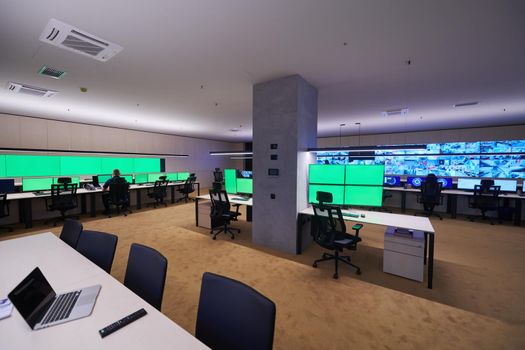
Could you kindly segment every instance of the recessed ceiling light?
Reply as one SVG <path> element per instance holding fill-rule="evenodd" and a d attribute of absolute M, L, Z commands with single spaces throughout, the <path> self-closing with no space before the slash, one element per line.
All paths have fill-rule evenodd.
<path fill-rule="evenodd" d="M 479 104 L 479 101 L 474 101 L 470 102 L 466 102 L 454 104 L 454 107 L 464 107 L 471 106 Z"/>
<path fill-rule="evenodd" d="M 409 108 L 400 108 L 396 109 L 392 109 L 381 112 L 381 115 L 384 116 L 388 116 L 403 115 L 407 115 L 409 112 Z"/>
<path fill-rule="evenodd" d="M 229 131 L 233 132 L 237 132 L 241 130 L 237 128 L 231 128 L 233 129 L 229 129 Z"/>

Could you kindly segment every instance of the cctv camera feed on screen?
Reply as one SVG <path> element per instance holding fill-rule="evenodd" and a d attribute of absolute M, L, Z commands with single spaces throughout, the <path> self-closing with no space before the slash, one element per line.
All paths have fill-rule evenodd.
<path fill-rule="evenodd" d="M 462 142 L 435 144 L 428 144 L 425 150 L 394 150 L 376 151 L 369 157 L 354 157 L 348 152 L 317 152 L 317 164 L 343 164 L 364 165 L 381 164 L 385 166 L 385 174 L 396 175 L 425 176 L 432 173 L 439 177 L 477 177 L 500 178 L 525 178 L 525 140 L 504 140 L 500 141 Z"/>

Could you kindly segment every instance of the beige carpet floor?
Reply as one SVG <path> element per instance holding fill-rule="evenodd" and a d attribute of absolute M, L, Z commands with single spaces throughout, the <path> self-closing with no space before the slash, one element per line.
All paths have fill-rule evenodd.
<path fill-rule="evenodd" d="M 138 242 L 158 249 L 170 261 L 162 312 L 193 334 L 202 272 L 209 271 L 225 275 L 248 284 L 274 301 L 278 305 L 274 349 L 525 349 L 525 278 L 522 270 L 525 266 L 525 228 L 448 219 L 431 221 L 437 232 L 434 289 L 428 290 L 424 284 L 382 273 L 383 226 L 366 225 L 362 232 L 363 242 L 351 256 L 364 272 L 359 276 L 344 265 L 339 280 L 332 280 L 333 263 L 320 263 L 318 270 L 311 267 L 312 261 L 320 256 L 322 249 L 312 244 L 301 256 L 285 254 L 251 244 L 251 224 L 241 220 L 235 224 L 244 231 L 233 241 L 223 234 L 214 242 L 206 229 L 194 227 L 194 204 L 184 204 L 137 211 L 127 217 L 82 219 L 85 228 L 115 233 L 120 237 L 111 275 L 123 281 L 130 243 Z M 58 233 L 61 229 L 40 225 L 29 231 L 20 229 L 10 234 L 0 234 L 0 240 L 38 232 L 51 231 Z"/>

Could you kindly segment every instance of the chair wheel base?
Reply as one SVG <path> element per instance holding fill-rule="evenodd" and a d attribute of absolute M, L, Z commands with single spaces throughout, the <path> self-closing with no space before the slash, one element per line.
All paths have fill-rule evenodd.
<path fill-rule="evenodd" d="M 361 275 L 361 271 L 359 268 L 356 272 L 357 275 Z"/>
<path fill-rule="evenodd" d="M 317 263 L 313 263 L 315 264 L 311 265 L 315 268 L 317 268 Z"/>
<path fill-rule="evenodd" d="M 338 279 L 338 273 L 334 273 L 333 277 L 334 279 Z"/>

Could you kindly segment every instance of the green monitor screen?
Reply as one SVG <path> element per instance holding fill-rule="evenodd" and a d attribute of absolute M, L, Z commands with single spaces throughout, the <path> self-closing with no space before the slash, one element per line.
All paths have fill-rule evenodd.
<path fill-rule="evenodd" d="M 331 165 L 309 164 L 309 183 L 314 184 L 344 184 L 345 178 L 345 165 Z"/>
<path fill-rule="evenodd" d="M 134 172 L 134 158 L 114 157 L 101 157 L 101 172 L 106 173 L 112 173 L 114 169 L 119 169 L 121 173 L 130 173 Z"/>
<path fill-rule="evenodd" d="M 148 182 L 152 182 L 152 183 L 158 180 L 160 176 L 164 176 L 166 174 L 160 173 L 150 173 L 152 174 L 148 174 Z"/>
<path fill-rule="evenodd" d="M 139 173 L 156 172 L 161 170 L 160 165 L 161 163 L 159 158 L 134 158 L 134 172 Z"/>
<path fill-rule="evenodd" d="M 112 177 L 112 175 L 98 175 L 99 186 L 100 185 L 104 185 L 104 183 Z"/>
<path fill-rule="evenodd" d="M 0 177 L 6 177 L 6 156 L 4 155 L 0 155 Z"/>
<path fill-rule="evenodd" d="M 180 173 L 166 173 L 165 175 L 167 176 L 167 180 L 170 181 L 177 181 L 178 179 L 178 174 Z"/>
<path fill-rule="evenodd" d="M 50 178 L 23 178 L 22 181 L 22 189 L 24 192 L 33 191 L 43 191 L 50 190 L 53 182 L 53 178 L 49 177 Z"/>
<path fill-rule="evenodd" d="M 71 156 L 62 156 L 60 162 L 60 175 L 80 175 L 95 174 L 102 173 L 101 166 L 101 157 L 93 157 Z"/>
<path fill-rule="evenodd" d="M 246 194 L 252 194 L 253 192 L 253 181 L 252 179 L 244 178 L 237 178 L 236 181 L 236 187 L 237 193 Z"/>
<path fill-rule="evenodd" d="M 373 185 L 382 186 L 384 181 L 384 165 L 346 165 L 346 185 Z"/>
<path fill-rule="evenodd" d="M 227 193 L 237 193 L 237 185 L 236 170 L 234 169 L 225 169 L 224 171 L 224 175 L 225 189 Z"/>
<path fill-rule="evenodd" d="M 11 177 L 50 176 L 60 176 L 60 156 L 43 156 L 21 155 L 6 155 L 6 176 Z"/>
<path fill-rule="evenodd" d="M 121 175 L 120 177 L 125 179 L 126 181 L 127 182 L 131 184 L 133 182 L 133 178 L 132 175 Z"/>
<path fill-rule="evenodd" d="M 70 177 L 71 179 L 71 183 L 74 184 L 78 184 L 76 185 L 80 186 L 80 178 L 78 177 Z M 58 178 L 53 178 L 53 184 L 58 184 Z"/>
<path fill-rule="evenodd" d="M 135 182 L 136 184 L 140 184 L 147 183 L 148 181 L 148 174 L 135 174 Z"/>
<path fill-rule="evenodd" d="M 382 200 L 383 188 L 380 186 L 350 186 L 346 185 L 345 188 L 345 196 L 344 205 L 349 205 L 377 206 L 378 207 L 382 206 Z"/>
<path fill-rule="evenodd" d="M 190 175 L 190 173 L 188 172 L 180 172 L 179 171 L 177 180 L 180 181 L 186 181 L 187 179 Z"/>
<path fill-rule="evenodd" d="M 316 199 L 318 191 L 328 192 L 332 193 L 333 199 L 332 204 L 343 205 L 344 199 L 344 185 L 316 185 L 310 184 L 308 191 L 308 203 L 319 203 Z"/>

